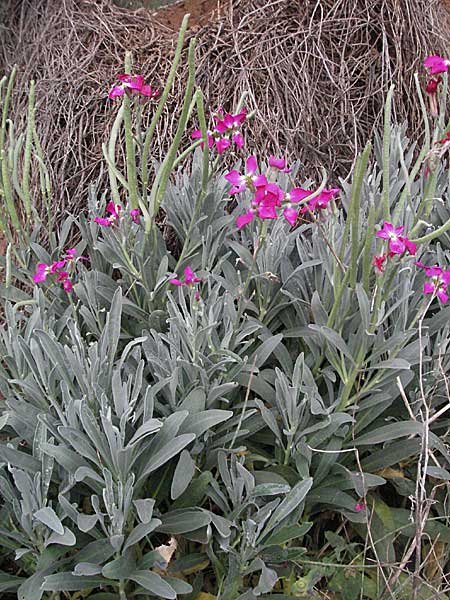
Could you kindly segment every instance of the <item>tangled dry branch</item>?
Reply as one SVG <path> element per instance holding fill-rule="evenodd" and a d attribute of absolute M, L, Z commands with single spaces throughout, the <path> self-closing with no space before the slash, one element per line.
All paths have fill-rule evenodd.
<path fill-rule="evenodd" d="M 441 3 L 437 0 L 228 0 L 207 24 L 189 33 L 198 37 L 197 83 L 204 91 L 211 111 L 221 104 L 231 109 L 243 90 L 249 90 L 249 108 L 257 108 L 257 115 L 248 128 L 256 149 L 299 158 L 310 175 L 321 164 L 336 177 L 346 175 L 357 152 L 379 125 L 385 93 L 393 82 L 396 87 L 394 114 L 399 121 L 408 118 L 411 136 L 420 135 L 420 115 L 414 88 L 414 75 L 426 53 L 445 53 L 448 28 Z M 175 33 L 149 10 L 122 10 L 108 0 L 4 0 L 0 50 L 0 66 L 7 72 L 16 62 L 20 70 L 15 93 L 14 111 L 20 129 L 27 102 L 27 82 L 34 77 L 37 84 L 37 116 L 38 132 L 51 169 L 55 208 L 67 210 L 85 207 L 87 184 L 100 177 L 102 189 L 106 189 L 107 181 L 102 171 L 101 143 L 105 140 L 115 112 L 105 94 L 122 68 L 125 49 L 133 50 L 135 68 L 157 87 L 163 84 L 173 56 Z M 176 122 L 187 72 L 181 68 L 159 126 L 153 156 L 158 159 L 164 151 Z"/>

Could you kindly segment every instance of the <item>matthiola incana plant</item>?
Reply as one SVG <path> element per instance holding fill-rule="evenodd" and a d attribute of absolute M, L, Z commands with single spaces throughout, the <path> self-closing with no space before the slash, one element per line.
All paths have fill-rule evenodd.
<path fill-rule="evenodd" d="M 322 181 L 310 180 L 299 164 L 277 155 L 260 156 L 245 128 L 249 119 L 258 118 L 245 101 L 219 110 L 208 124 L 201 91 L 195 87 L 194 40 L 188 45 L 186 95 L 172 143 L 160 165 L 152 159 L 152 140 L 184 50 L 187 19 L 183 20 L 170 77 L 158 96 L 142 76 L 131 74 L 131 56 L 105 102 L 116 115 L 108 144 L 103 149 L 110 182 L 109 189 L 90 188 L 88 212 L 53 224 L 49 191 L 47 220 L 42 221 L 29 204 L 26 183 L 14 170 L 23 158 L 24 173 L 37 164 L 45 180 L 45 161 L 34 136 L 27 138 L 23 156 L 7 116 L 14 75 L 3 83 L 0 161 L 11 151 L 17 160 L 2 163 L 1 180 L 6 206 L 1 222 L 9 246 L 3 264 L 0 382 L 0 486 L 1 594 L 4 599 L 124 599 L 250 600 L 260 598 L 429 598 L 431 591 L 446 599 L 449 537 L 446 489 L 450 467 L 445 435 L 448 429 L 450 218 L 447 165 L 446 60 L 429 57 L 424 65 L 435 82 L 436 114 L 427 108 L 422 90 L 431 83 L 416 81 L 425 134 L 422 148 L 410 143 L 403 127 L 390 123 L 392 89 L 386 101 L 384 134 L 367 145 L 348 178 L 340 181 L 324 171 Z M 151 116 L 148 131 L 137 125 L 144 110 Z M 118 142 L 123 129 L 126 159 L 121 165 Z"/>

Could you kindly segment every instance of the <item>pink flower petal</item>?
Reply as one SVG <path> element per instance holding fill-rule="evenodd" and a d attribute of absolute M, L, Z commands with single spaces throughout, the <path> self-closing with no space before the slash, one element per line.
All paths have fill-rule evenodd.
<path fill-rule="evenodd" d="M 294 207 L 288 207 L 284 209 L 283 214 L 285 218 L 290 224 L 291 226 L 295 226 L 298 216 L 298 210 L 293 208 Z"/>
<path fill-rule="evenodd" d="M 223 123 L 226 127 L 228 130 L 228 128 L 232 128 L 234 125 L 234 119 L 233 115 L 229 114 L 225 114 L 224 118 L 223 119 Z"/>
<path fill-rule="evenodd" d="M 108 219 L 110 218 L 95 217 L 94 222 L 104 227 L 110 227 L 111 223 L 112 222 Z"/>
<path fill-rule="evenodd" d="M 445 285 L 449 285 L 450 283 L 450 270 L 447 270 L 442 273 L 441 278 L 443 282 Z"/>
<path fill-rule="evenodd" d="M 114 86 L 109 92 L 108 96 L 111 100 L 112 99 L 123 95 L 125 91 L 123 87 L 121 86 Z"/>
<path fill-rule="evenodd" d="M 224 121 L 219 120 L 216 124 L 214 129 L 217 133 L 222 134 L 223 134 L 227 131 L 228 127 L 225 125 Z"/>
<path fill-rule="evenodd" d="M 193 269 L 189 266 L 187 266 L 184 270 L 185 283 L 188 285 L 192 284 L 194 281 L 195 275 Z"/>
<path fill-rule="evenodd" d="M 259 174 L 261 175 L 256 175 L 252 177 L 252 179 L 253 185 L 257 188 L 267 187 L 268 183 L 266 176 L 263 174 Z"/>
<path fill-rule="evenodd" d="M 417 246 L 406 237 L 402 237 L 401 239 L 404 243 L 410 255 L 411 254 L 413 256 L 416 254 Z"/>
<path fill-rule="evenodd" d="M 182 281 L 176 278 L 174 278 L 169 280 L 169 283 L 176 286 L 182 286 L 185 284 Z"/>
<path fill-rule="evenodd" d="M 242 182 L 240 173 L 236 170 L 231 171 L 225 175 L 225 179 L 230 182 L 233 186 L 240 186 Z"/>
<path fill-rule="evenodd" d="M 277 213 L 274 205 L 261 205 L 258 209 L 258 214 L 261 219 L 276 219 L 277 217 Z"/>
<path fill-rule="evenodd" d="M 435 285 L 430 282 L 425 282 L 423 288 L 423 292 L 428 295 L 431 294 L 433 294 L 435 290 Z"/>
<path fill-rule="evenodd" d="M 271 155 L 268 160 L 269 166 L 276 169 L 281 170 L 285 169 L 286 165 L 286 161 L 282 158 L 276 158 L 275 156 Z"/>
<path fill-rule="evenodd" d="M 246 164 L 246 174 L 252 176 L 256 172 L 257 168 L 257 160 L 255 156 L 251 156 L 247 159 Z"/>
<path fill-rule="evenodd" d="M 217 151 L 220 155 L 221 154 L 229 147 L 231 143 L 229 139 L 227 138 L 221 138 L 217 140 L 216 141 L 216 145 Z"/>
<path fill-rule="evenodd" d="M 49 268 L 49 273 L 53 274 L 59 269 L 64 267 L 66 263 L 66 260 L 61 260 L 63 261 L 56 261 L 51 264 Z"/>
<path fill-rule="evenodd" d="M 235 186 L 231 188 L 229 193 L 231 197 L 232 196 L 237 194 L 240 193 L 246 189 L 246 187 L 245 183 L 238 186 Z"/>
<path fill-rule="evenodd" d="M 437 290 L 437 295 L 440 301 L 445 304 L 448 301 L 449 297 L 446 292 L 442 289 L 441 288 Z"/>
<path fill-rule="evenodd" d="M 72 291 L 73 287 L 73 286 L 70 280 L 69 279 L 65 279 L 63 282 L 63 289 L 67 292 L 68 292 Z"/>
<path fill-rule="evenodd" d="M 312 193 L 312 192 L 309 191 L 302 188 L 293 188 L 289 193 L 289 200 L 294 203 L 300 202 L 300 201 L 304 199 Z"/>
<path fill-rule="evenodd" d="M 433 55 L 429 55 L 424 61 L 424 67 L 428 69 L 430 75 L 433 75 L 445 72 L 447 73 L 450 62 L 446 59 L 439 56 Z"/>
<path fill-rule="evenodd" d="M 248 212 L 238 217 L 236 223 L 237 221 L 237 226 L 239 230 L 249 223 L 253 220 L 255 215 L 253 210 L 249 210 Z"/>
<path fill-rule="evenodd" d="M 242 124 L 246 119 L 247 115 L 247 111 L 246 109 L 242 109 L 241 112 L 235 115 L 233 115 L 233 121 L 236 126 L 238 126 Z"/>
<path fill-rule="evenodd" d="M 33 280 L 35 283 L 39 283 L 45 281 L 49 271 L 48 270 L 49 268 L 47 264 L 43 263 L 38 263 L 36 268 L 36 272 L 34 276 L 33 275 Z"/>
<path fill-rule="evenodd" d="M 232 135 L 234 143 L 239 147 L 237 148 L 242 149 L 244 146 L 244 140 L 243 136 L 239 133 L 236 133 Z"/>
<path fill-rule="evenodd" d="M 68 278 L 69 274 L 67 271 L 60 271 L 57 275 L 57 281 L 60 282 L 64 281 Z"/>
<path fill-rule="evenodd" d="M 391 253 L 396 254 L 403 254 L 406 248 L 405 243 L 399 238 L 390 238 L 389 241 L 389 249 Z"/>
<path fill-rule="evenodd" d="M 139 224 L 139 219 L 141 211 L 137 208 L 130 210 L 130 214 L 131 218 L 135 224 Z"/>

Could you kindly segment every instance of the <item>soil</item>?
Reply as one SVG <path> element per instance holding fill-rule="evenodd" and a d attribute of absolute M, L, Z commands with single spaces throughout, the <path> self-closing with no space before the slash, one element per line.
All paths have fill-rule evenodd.
<path fill-rule="evenodd" d="M 190 13 L 190 18 L 189 23 L 190 29 L 196 29 L 203 25 L 209 20 L 213 19 L 221 14 L 222 8 L 224 4 L 223 0 L 182 0 L 173 5 L 161 8 L 154 14 L 157 20 L 174 31 L 178 31 L 185 14 Z"/>
<path fill-rule="evenodd" d="M 2 233 L 0 231 L 0 256 L 4 256 L 6 254 L 7 242 L 4 237 Z"/>

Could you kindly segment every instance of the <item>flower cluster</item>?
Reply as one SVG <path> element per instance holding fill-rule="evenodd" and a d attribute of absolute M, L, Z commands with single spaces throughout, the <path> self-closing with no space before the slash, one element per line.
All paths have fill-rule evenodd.
<path fill-rule="evenodd" d="M 37 263 L 36 272 L 32 279 L 36 283 L 40 283 L 46 280 L 48 275 L 56 275 L 56 281 L 62 284 L 63 289 L 67 292 L 70 292 L 73 288 L 73 284 L 69 277 L 69 270 L 72 270 L 77 261 L 83 260 L 87 260 L 87 257 L 82 256 L 76 257 L 77 251 L 76 247 L 67 250 L 63 258 L 50 264 L 42 263 Z"/>
<path fill-rule="evenodd" d="M 109 99 L 122 96 L 126 92 L 132 95 L 137 95 L 149 98 L 155 98 L 159 96 L 160 92 L 152 88 L 151 85 L 144 84 L 144 79 L 142 75 L 137 75 L 121 74 L 116 77 L 121 83 L 111 89 L 108 95 Z"/>
<path fill-rule="evenodd" d="M 416 262 L 417 266 L 424 269 L 426 276 L 431 280 L 424 283 L 423 292 L 427 295 L 436 294 L 440 301 L 445 304 L 448 301 L 449 297 L 447 293 L 447 287 L 450 283 L 450 270 L 445 270 L 441 267 L 437 265 L 433 266 L 427 266 L 420 262 Z"/>
<path fill-rule="evenodd" d="M 106 212 L 110 215 L 106 217 L 95 217 L 94 222 L 104 227 L 109 227 L 119 220 L 122 212 L 122 206 L 111 201 L 107 204 L 106 208 Z M 134 223 L 139 224 L 140 209 L 135 208 L 130 210 L 130 216 Z"/>
<path fill-rule="evenodd" d="M 183 286 L 191 287 L 198 283 L 202 282 L 202 279 L 196 276 L 193 270 L 189 265 L 183 270 L 184 277 L 183 279 L 173 278 L 169 280 L 169 283 L 178 287 Z M 197 290 L 195 294 L 195 298 L 197 301 L 200 299 L 200 295 Z"/>
<path fill-rule="evenodd" d="M 214 117 L 215 121 L 214 130 L 207 130 L 208 146 L 211 149 L 215 144 L 218 154 L 222 154 L 226 149 L 230 147 L 233 141 L 240 150 L 244 145 L 244 139 L 240 131 L 240 127 L 245 121 L 247 117 L 247 112 L 244 108 L 240 113 L 234 115 L 229 113 L 224 114 L 220 112 Z M 203 135 L 200 129 L 193 131 L 191 135 L 193 139 L 201 139 Z"/>
<path fill-rule="evenodd" d="M 447 72 L 450 64 L 450 61 L 441 57 L 435 55 L 431 55 L 426 58 L 424 62 L 424 67 L 429 71 L 429 78 L 426 85 L 425 90 L 430 100 L 430 111 L 432 116 L 437 116 L 438 114 L 437 92 L 440 84 L 442 81 L 442 77 L 438 74 Z"/>
<path fill-rule="evenodd" d="M 381 275 L 384 271 L 384 264 L 387 259 L 399 255 L 403 255 L 407 253 L 414 256 L 416 252 L 416 245 L 406 236 L 402 235 L 404 230 L 404 226 L 396 227 L 391 223 L 384 221 L 383 226 L 375 235 L 379 238 L 388 240 L 388 252 L 375 256 L 372 263 L 377 273 Z"/>
<path fill-rule="evenodd" d="M 245 173 L 242 174 L 236 170 L 231 171 L 224 176 L 232 185 L 229 195 L 235 195 L 247 189 L 254 193 L 254 197 L 251 203 L 251 208 L 237 219 L 238 230 L 254 220 L 255 216 L 261 219 L 276 219 L 280 210 L 285 218 L 292 227 L 296 224 L 299 214 L 326 208 L 330 202 L 340 190 L 336 189 L 322 190 L 320 194 L 313 198 L 301 208 L 294 207 L 314 192 L 300 188 L 292 188 L 288 193 L 281 189 L 276 182 L 270 182 L 266 174 L 257 174 L 257 160 L 255 156 L 250 156 L 245 163 Z M 284 159 L 270 156 L 268 161 L 269 167 L 285 173 L 290 172 Z"/>

